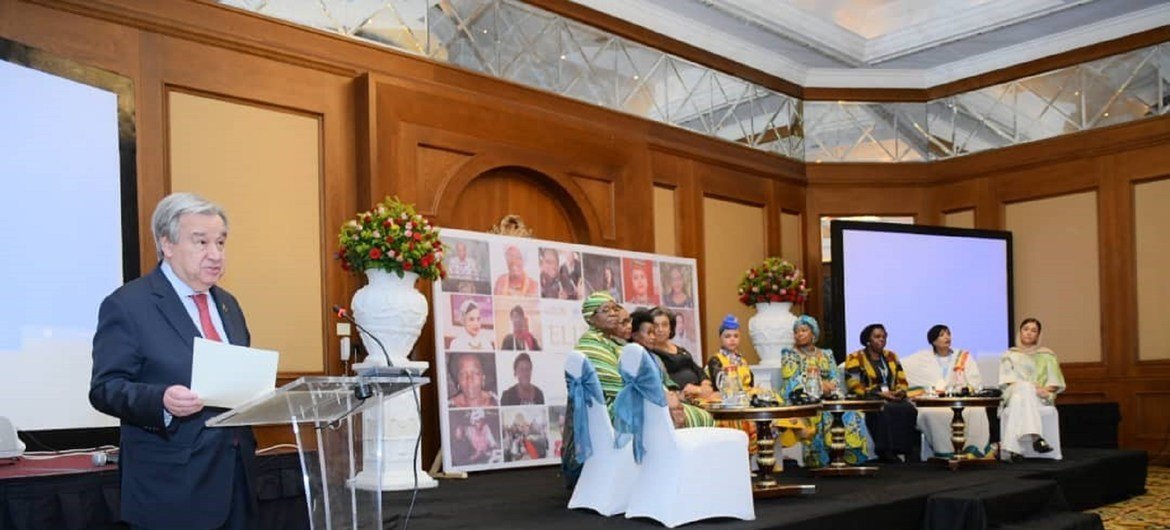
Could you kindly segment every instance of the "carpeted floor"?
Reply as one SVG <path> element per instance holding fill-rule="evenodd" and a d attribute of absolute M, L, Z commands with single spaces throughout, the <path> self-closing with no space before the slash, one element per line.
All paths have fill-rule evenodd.
<path fill-rule="evenodd" d="M 1170 467 L 1149 466 L 1145 494 L 1119 503 L 1108 505 L 1090 512 L 1099 514 L 1107 530 L 1158 529 L 1170 529 Z"/>

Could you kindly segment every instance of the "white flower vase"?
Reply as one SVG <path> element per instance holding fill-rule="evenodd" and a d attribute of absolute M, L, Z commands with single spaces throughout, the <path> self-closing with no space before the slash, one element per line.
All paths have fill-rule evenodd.
<path fill-rule="evenodd" d="M 386 366 L 386 361 L 378 342 L 384 346 L 391 362 L 396 366 L 408 366 L 408 357 L 421 332 L 429 310 L 427 300 L 414 286 L 420 276 L 413 272 L 405 272 L 401 278 L 397 274 L 377 269 L 365 270 L 369 282 L 355 293 L 352 301 L 353 317 L 365 330 L 361 335 L 369 355 L 364 364 L 371 366 Z M 373 335 L 377 342 L 368 335 Z"/>
<path fill-rule="evenodd" d="M 369 282 L 356 292 L 352 301 L 353 317 L 364 330 L 361 335 L 368 354 L 364 362 L 354 365 L 355 369 L 386 365 L 386 358 L 378 344 L 380 340 L 393 366 L 408 368 L 415 376 L 421 376 L 429 367 L 428 362 L 407 360 L 420 334 L 429 310 L 427 300 L 415 287 L 419 274 L 406 271 L 400 279 L 399 274 L 370 268 L 365 271 Z M 369 490 L 378 489 L 389 491 L 414 489 L 416 475 L 419 488 L 433 488 L 439 484 L 423 470 L 420 455 L 415 446 L 421 427 L 416 406 L 418 391 L 416 386 L 413 394 L 405 392 L 389 398 L 383 409 L 383 434 L 380 441 L 376 439 L 376 417 L 369 413 L 363 413 L 364 448 L 376 448 L 380 443 L 382 450 L 382 477 L 377 474 L 377 450 L 363 451 L 363 469 L 354 480 L 355 487 Z"/>
<path fill-rule="evenodd" d="M 794 335 L 793 328 L 796 318 L 791 312 L 792 302 L 777 302 L 775 303 L 759 303 L 754 306 L 757 312 L 749 319 L 748 326 L 752 344 L 760 359 L 760 366 L 770 368 L 779 368 L 781 363 L 781 353 L 783 349 L 794 347 Z"/>

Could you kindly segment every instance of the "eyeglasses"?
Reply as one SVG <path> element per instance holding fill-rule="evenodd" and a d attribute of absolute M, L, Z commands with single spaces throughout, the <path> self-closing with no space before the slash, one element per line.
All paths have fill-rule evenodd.
<path fill-rule="evenodd" d="M 605 313 L 616 313 L 620 312 L 623 308 L 619 305 L 610 303 L 605 305 L 604 305 L 598 309 L 598 312 Z"/>

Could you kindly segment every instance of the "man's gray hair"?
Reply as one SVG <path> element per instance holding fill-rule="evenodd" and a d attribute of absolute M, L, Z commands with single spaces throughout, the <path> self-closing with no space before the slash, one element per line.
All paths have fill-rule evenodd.
<path fill-rule="evenodd" d="M 152 232 L 156 245 L 156 253 L 159 260 L 163 259 L 162 237 L 173 243 L 178 243 L 180 217 L 188 214 L 211 215 L 218 215 L 223 221 L 226 229 L 228 224 L 228 220 L 225 213 L 221 207 L 193 193 L 180 192 L 169 195 L 159 202 L 152 216 L 151 225 Z"/>

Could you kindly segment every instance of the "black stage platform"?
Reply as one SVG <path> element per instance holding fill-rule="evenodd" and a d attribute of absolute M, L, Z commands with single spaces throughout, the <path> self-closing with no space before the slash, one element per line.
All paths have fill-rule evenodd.
<path fill-rule="evenodd" d="M 1123 500 L 1145 492 L 1147 457 L 1146 452 L 1102 449 L 1066 449 L 1064 461 L 1033 460 L 952 471 L 930 464 L 884 464 L 877 476 L 815 478 L 798 468 L 780 475 L 783 482 L 817 484 L 817 494 L 804 497 L 756 500 L 756 521 L 716 520 L 690 524 L 685 528 L 754 529 L 945 529 L 1018 528 L 1101 528 L 1098 517 L 1076 512 Z M 538 528 L 564 530 L 579 528 L 652 528 L 658 525 L 648 520 L 627 520 L 620 516 L 604 518 L 586 510 L 566 510 L 567 496 L 556 468 L 533 469 L 474 474 L 466 481 L 444 480 L 438 489 L 420 492 L 409 529 L 467 528 Z M 395 493 L 391 500 L 393 512 L 403 510 L 410 497 Z M 702 477 L 694 477 L 696 490 L 693 502 L 703 502 Z M 397 528 L 396 522 L 387 521 L 387 528 Z"/>
<path fill-rule="evenodd" d="M 1032 461 L 997 464 L 952 472 L 943 467 L 923 463 L 883 465 L 877 476 L 815 478 L 794 466 L 780 476 L 783 482 L 817 484 L 817 494 L 804 497 L 756 500 L 756 521 L 718 520 L 695 523 L 686 528 L 860 529 L 947 529 L 1021 528 L 1084 529 L 1101 528 L 1098 517 L 1078 512 L 1144 493 L 1148 458 L 1145 452 L 1105 449 L 1065 449 L 1065 461 Z M 578 528 L 658 528 L 649 520 L 625 520 L 622 516 L 603 518 L 591 512 L 566 510 L 568 497 L 555 466 L 474 474 L 467 480 L 442 480 L 439 488 L 420 492 L 409 529 L 487 528 L 568 530 Z M 118 471 L 111 469 L 84 473 L 0 480 L 0 529 L 49 529 L 126 528 L 117 523 Z M 299 465 L 295 454 L 262 457 L 259 481 L 261 528 L 291 530 L 308 529 Z M 407 492 L 388 493 L 386 528 L 401 528 L 400 518 L 410 500 Z M 696 476 L 693 502 L 703 502 L 703 477 Z"/>

